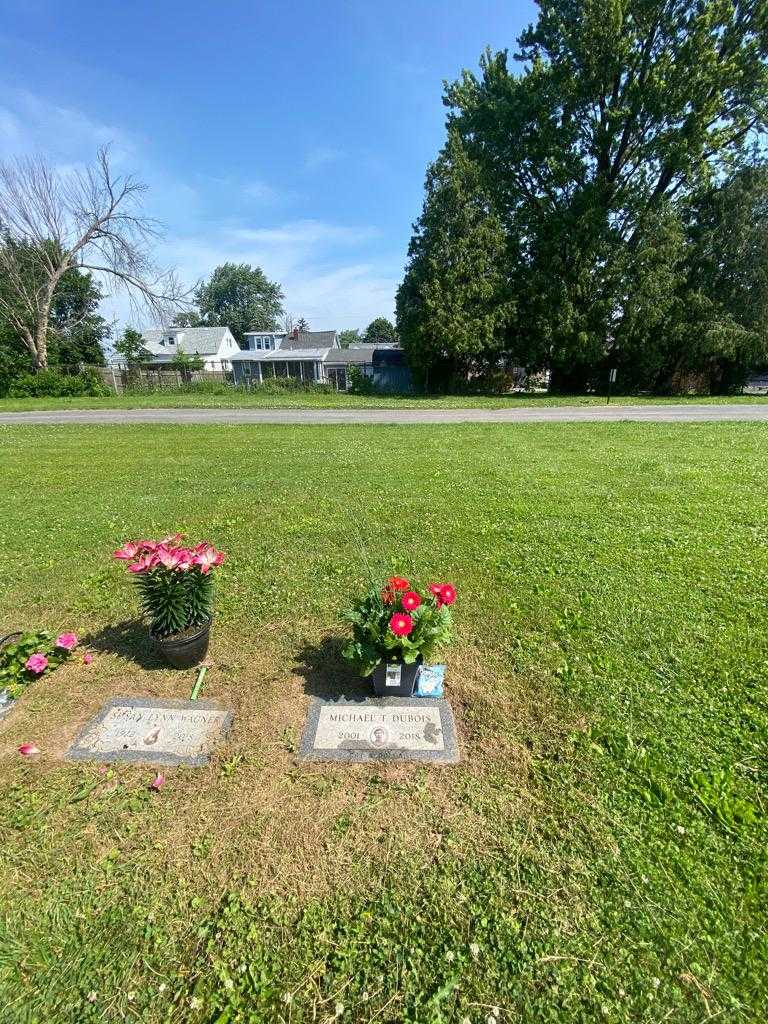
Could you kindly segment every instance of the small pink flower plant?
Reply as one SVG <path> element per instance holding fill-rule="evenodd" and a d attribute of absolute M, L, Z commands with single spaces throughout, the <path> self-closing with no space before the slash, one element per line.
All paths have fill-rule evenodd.
<path fill-rule="evenodd" d="M 38 652 L 31 655 L 25 662 L 25 668 L 29 671 L 35 674 L 41 674 L 48 666 L 49 662 L 47 657 L 42 652 Z"/>
<path fill-rule="evenodd" d="M 70 631 L 63 632 L 56 636 L 46 631 L 22 633 L 19 638 L 0 648 L 0 691 L 6 691 L 11 698 L 17 698 L 29 684 L 44 675 L 48 674 L 69 658 L 79 641 L 75 633 Z"/>
<path fill-rule="evenodd" d="M 114 552 L 114 558 L 130 563 L 126 566 L 137 584 L 143 609 L 149 619 L 152 633 L 159 638 L 181 633 L 189 627 L 202 625 L 211 618 L 213 598 L 212 571 L 223 563 L 225 555 L 205 540 L 193 546 L 183 546 L 183 535 L 175 533 L 159 541 L 151 540 L 130 541 Z"/>

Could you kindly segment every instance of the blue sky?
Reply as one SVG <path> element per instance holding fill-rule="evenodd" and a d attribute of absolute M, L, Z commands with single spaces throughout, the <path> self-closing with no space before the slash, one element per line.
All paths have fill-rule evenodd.
<path fill-rule="evenodd" d="M 118 169 L 136 174 L 150 187 L 144 206 L 166 226 L 158 257 L 191 285 L 225 259 L 256 264 L 285 287 L 287 311 L 307 318 L 314 329 L 362 327 L 376 315 L 392 315 L 413 221 L 420 211 L 425 169 L 443 142 L 445 110 L 441 102 L 442 80 L 456 78 L 463 67 L 476 68 L 484 46 L 514 49 L 516 35 L 535 15 L 533 3 L 474 0 L 368 2 L 345 0 L 278 2 L 143 0 L 64 3 L 45 0 L 0 0 L 0 157 L 38 151 L 63 167 L 89 161 L 98 145 L 110 141 Z M 119 297 L 105 301 L 105 314 L 123 319 L 125 304 Z"/>

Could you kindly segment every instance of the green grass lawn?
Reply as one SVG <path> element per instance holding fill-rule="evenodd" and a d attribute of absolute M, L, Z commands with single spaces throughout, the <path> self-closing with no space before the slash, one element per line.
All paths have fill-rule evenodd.
<path fill-rule="evenodd" d="M 30 686 L 0 732 L 0 872 L 0 1020 L 5 1024 L 118 1022 L 225 1024 L 332 1021 L 429 1024 L 764 1021 L 768 1012 L 767 845 L 768 508 L 765 501 L 767 424 L 630 424 L 283 427 L 274 426 L 0 427 L 0 628 L 75 628 L 97 654 L 89 667 L 79 657 Z M 448 686 L 460 733 L 463 762 L 451 767 L 304 765 L 295 756 L 309 693 L 356 687 L 338 656 L 341 608 L 365 583 L 369 571 L 451 579 L 458 587 L 456 644 L 447 652 Z M 163 669 L 143 643 L 131 586 L 109 552 L 127 537 L 163 534 L 178 528 L 226 549 L 206 694 L 233 706 L 236 720 L 229 742 L 205 769 L 169 769 L 163 790 L 150 794 L 151 769 L 121 766 L 105 772 L 60 758 L 82 723 L 111 695 L 187 696 L 195 675 Z M 24 760 L 15 749 L 29 739 L 43 749 L 40 759 Z"/>
<path fill-rule="evenodd" d="M 279 395 L 250 394 L 233 390 L 220 394 L 181 393 L 170 391 L 142 395 L 116 396 L 101 398 L 56 398 L 0 399 L 0 412 L 71 409 L 186 408 L 252 408 L 275 409 L 310 408 L 352 409 L 475 408 L 499 409 L 544 406 L 566 406 L 605 405 L 605 396 L 588 395 L 578 396 L 555 396 L 533 393 L 529 394 L 474 396 L 361 396 L 338 393 L 329 394 L 308 392 Z M 619 395 L 612 398 L 614 404 L 681 404 L 766 403 L 768 397 L 751 395 L 719 397 L 696 396 L 671 398 L 626 396 Z"/>

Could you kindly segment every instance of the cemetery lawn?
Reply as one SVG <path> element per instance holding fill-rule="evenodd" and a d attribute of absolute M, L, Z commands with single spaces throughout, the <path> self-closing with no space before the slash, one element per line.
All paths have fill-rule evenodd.
<path fill-rule="evenodd" d="M 768 1013 L 768 702 L 767 698 L 768 424 L 614 424 L 430 426 L 177 426 L 0 428 L 0 635 L 15 627 L 73 628 L 96 654 L 89 667 L 78 657 L 29 687 L 0 729 L 0 1020 L 5 1024 L 348 1022 L 435 1024 L 764 1021 Z M 356 691 L 356 682 L 339 660 L 340 611 L 366 582 L 368 572 L 452 580 L 458 588 L 456 641 L 445 659 L 464 760 L 456 766 L 302 764 L 295 753 L 310 694 Z M 165 670 L 145 646 L 129 581 L 109 554 L 124 538 L 163 535 L 177 529 L 226 549 L 205 695 L 235 708 L 234 732 L 208 767 L 167 769 L 160 793 L 149 792 L 152 769 L 125 765 L 108 769 L 61 760 L 81 725 L 112 695 L 187 696 L 195 674 Z M 35 741 L 43 754 L 24 760 L 16 748 Z"/>

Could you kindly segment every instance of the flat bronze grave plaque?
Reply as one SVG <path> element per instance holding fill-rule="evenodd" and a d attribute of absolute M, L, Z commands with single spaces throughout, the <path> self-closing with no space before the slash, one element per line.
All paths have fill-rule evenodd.
<path fill-rule="evenodd" d="M 455 763 L 459 761 L 459 751 L 452 711 L 446 699 L 390 698 L 371 698 L 361 701 L 312 699 L 298 755 L 304 760 L 364 762 L 378 760 L 430 761 L 440 763 Z"/>
<path fill-rule="evenodd" d="M 65 757 L 72 760 L 119 761 L 169 766 L 181 764 L 199 766 L 206 764 L 211 750 L 226 733 L 232 723 L 232 714 L 209 700 L 166 700 L 142 698 L 114 698 L 83 728 Z"/>

